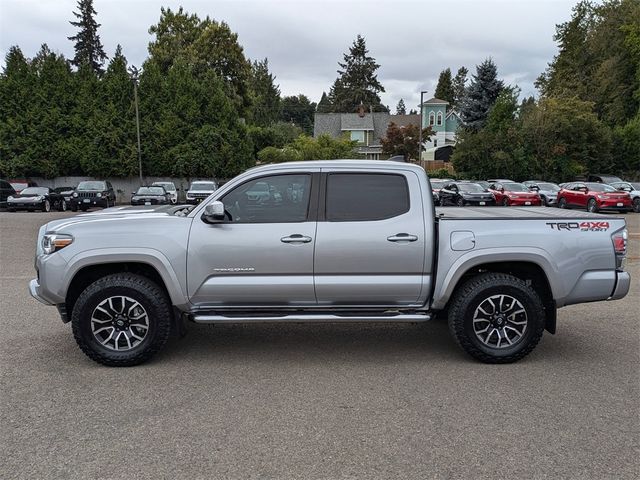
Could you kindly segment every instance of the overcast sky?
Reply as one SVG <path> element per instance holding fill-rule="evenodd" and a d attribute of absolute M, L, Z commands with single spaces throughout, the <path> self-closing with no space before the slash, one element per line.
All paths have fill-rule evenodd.
<path fill-rule="evenodd" d="M 239 40 L 250 60 L 267 57 L 283 96 L 304 93 L 316 102 L 336 78 L 337 63 L 359 33 L 365 37 L 370 53 L 381 66 L 377 75 L 386 90 L 381 99 L 394 110 L 399 99 L 403 97 L 409 109 L 418 105 L 421 90 L 427 90 L 426 98 L 432 97 L 440 70 L 450 66 L 454 74 L 462 64 L 474 73 L 476 64 L 491 56 L 497 64 L 500 76 L 509 84 L 517 84 L 525 95 L 536 95 L 534 81 L 557 51 L 552 38 L 556 24 L 568 20 L 576 0 L 510 0 L 472 1 L 442 0 L 402 1 L 238 0 L 234 1 L 94 0 L 102 41 L 108 55 L 112 55 L 117 44 L 121 44 L 129 62 L 139 65 L 146 59 L 150 25 L 157 23 L 161 6 L 176 8 L 181 5 L 189 12 L 226 21 L 239 36 Z M 76 32 L 69 22 L 76 7 L 76 0 L 0 0 L 0 53 L 3 59 L 10 45 L 19 45 L 27 57 L 33 56 L 43 42 L 68 57 L 73 57 L 73 45 L 67 38 Z"/>

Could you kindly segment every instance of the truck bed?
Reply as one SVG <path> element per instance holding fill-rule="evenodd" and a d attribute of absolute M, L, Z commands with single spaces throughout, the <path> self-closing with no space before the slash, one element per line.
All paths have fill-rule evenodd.
<path fill-rule="evenodd" d="M 436 207 L 436 215 L 439 220 L 455 219 L 458 220 L 464 219 L 469 220 L 505 220 L 509 219 L 528 220 L 539 220 L 558 219 L 562 220 L 571 219 L 616 219 L 624 218 L 620 214 L 607 212 L 601 213 L 592 213 L 582 210 L 563 209 L 551 207 L 505 207 L 497 206 L 495 207 Z"/>

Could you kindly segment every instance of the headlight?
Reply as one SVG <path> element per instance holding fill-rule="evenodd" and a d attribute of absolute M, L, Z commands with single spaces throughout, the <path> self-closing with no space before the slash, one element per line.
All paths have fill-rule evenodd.
<path fill-rule="evenodd" d="M 102 193 L 98 192 L 96 196 L 99 198 L 102 197 Z"/>
<path fill-rule="evenodd" d="M 15 198 L 13 196 L 9 195 L 7 198 L 7 200 L 12 200 Z"/>
<path fill-rule="evenodd" d="M 78 197 L 78 193 L 77 192 L 73 192 L 72 196 L 74 197 Z"/>
<path fill-rule="evenodd" d="M 41 201 L 45 198 L 42 196 L 37 196 L 35 199 L 35 201 Z"/>
<path fill-rule="evenodd" d="M 603 195 L 597 195 L 597 198 L 602 200 L 607 198 Z"/>
<path fill-rule="evenodd" d="M 69 245 L 73 242 L 73 236 L 66 234 L 62 234 L 50 233 L 44 235 L 42 239 L 42 250 L 44 254 L 50 254 L 65 247 Z"/>

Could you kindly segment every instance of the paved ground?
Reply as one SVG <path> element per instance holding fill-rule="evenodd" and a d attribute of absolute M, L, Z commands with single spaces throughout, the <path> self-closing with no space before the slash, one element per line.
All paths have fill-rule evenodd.
<path fill-rule="evenodd" d="M 516 365 L 488 366 L 471 361 L 454 346 L 444 323 L 437 321 L 421 326 L 195 326 L 152 362 L 132 369 L 109 369 L 87 359 L 75 345 L 68 325 L 61 324 L 54 309 L 44 306 L 27 296 L 27 281 L 31 278 L 35 237 L 39 224 L 64 214 L 0 214 L 0 478 L 347 478 L 637 478 L 640 474 L 640 337 L 638 296 L 640 292 L 640 215 L 627 215 L 634 234 L 629 268 L 634 276 L 631 295 L 621 301 L 568 307 L 560 311 L 558 335 L 546 335 L 532 355 Z"/>

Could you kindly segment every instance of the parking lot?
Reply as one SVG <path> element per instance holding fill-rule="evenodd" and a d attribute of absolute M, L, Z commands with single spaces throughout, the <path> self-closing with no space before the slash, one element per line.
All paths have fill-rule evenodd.
<path fill-rule="evenodd" d="M 146 365 L 127 369 L 107 368 L 92 362 L 77 348 L 69 325 L 62 324 L 55 309 L 39 304 L 28 295 L 27 282 L 34 276 L 33 257 L 38 226 L 71 213 L 0 213 L 0 478 L 396 478 L 637 478 L 640 474 L 640 283 L 640 214 L 625 214 L 631 233 L 628 266 L 633 278 L 630 294 L 621 301 L 570 306 L 559 311 L 557 336 L 546 334 L 534 352 L 522 361 L 508 366 L 475 363 L 453 344 L 445 322 L 438 320 L 422 325 L 189 325 L 186 338 L 172 340 L 168 348 Z"/>

